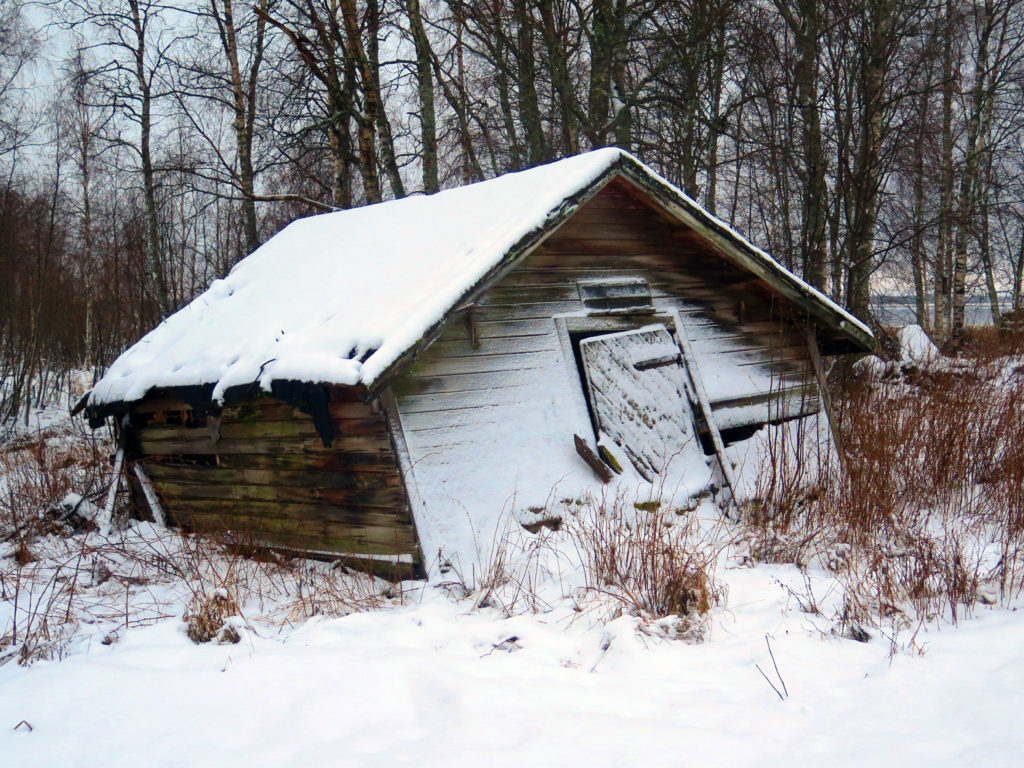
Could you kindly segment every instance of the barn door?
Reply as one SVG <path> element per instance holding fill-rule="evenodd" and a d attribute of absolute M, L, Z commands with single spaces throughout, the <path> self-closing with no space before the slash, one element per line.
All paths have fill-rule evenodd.
<path fill-rule="evenodd" d="M 679 346 L 664 325 L 654 325 L 639 329 L 586 338 L 579 343 L 592 412 L 600 439 L 608 439 L 617 445 L 646 480 L 653 481 L 660 475 L 670 476 L 684 485 L 691 492 L 699 492 L 711 482 L 711 472 L 695 433 L 693 411 L 687 392 L 687 377 Z"/>

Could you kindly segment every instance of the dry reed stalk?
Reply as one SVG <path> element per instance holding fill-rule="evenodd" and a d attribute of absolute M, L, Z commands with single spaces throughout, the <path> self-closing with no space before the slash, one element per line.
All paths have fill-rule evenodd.
<path fill-rule="evenodd" d="M 901 616 L 897 624 L 911 626 L 911 617 L 956 621 L 974 607 L 989 585 L 996 582 L 1004 600 L 1019 595 L 1024 586 L 1021 554 L 1024 548 L 1024 381 L 1014 362 L 998 356 L 1008 349 L 1004 340 L 978 336 L 972 342 L 979 356 L 968 365 L 923 367 L 879 380 L 870 375 L 846 377 L 832 394 L 838 410 L 837 426 L 846 450 L 846 473 L 829 471 L 812 494 L 759 493 L 754 514 L 748 515 L 754 554 L 805 564 L 816 561 L 836 571 L 847 593 L 839 628 Z M 769 452 L 758 487 L 772 491 L 793 483 Z"/>

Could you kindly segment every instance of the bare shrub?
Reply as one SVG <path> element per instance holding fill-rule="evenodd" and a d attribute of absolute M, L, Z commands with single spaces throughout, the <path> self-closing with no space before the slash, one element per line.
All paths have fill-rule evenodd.
<path fill-rule="evenodd" d="M 693 509 L 683 509 L 659 499 L 636 500 L 622 487 L 616 495 L 598 499 L 590 497 L 560 498 L 553 490 L 544 509 L 532 509 L 526 521 L 506 514 L 507 525 L 499 528 L 478 569 L 474 567 L 468 576 L 446 560 L 440 570 L 445 580 L 434 585 L 455 599 L 471 601 L 473 610 L 492 609 L 508 615 L 551 611 L 559 600 L 569 599 L 578 613 L 602 623 L 627 615 L 639 618 L 638 631 L 653 637 L 698 641 L 706 637 L 708 612 L 725 598 L 725 591 L 715 578 L 717 559 L 731 541 L 723 524 L 701 522 Z M 528 525 L 536 517 L 560 520 L 557 527 Z"/>
<path fill-rule="evenodd" d="M 174 565 L 190 595 L 190 604 L 203 606 L 218 594 L 229 594 L 236 607 L 252 606 L 264 622 L 299 622 L 315 616 L 337 617 L 403 603 L 404 597 L 402 586 L 360 571 L 351 570 L 339 562 L 332 563 L 291 557 L 257 545 L 252 539 L 236 532 L 213 535 L 182 535 Z"/>
<path fill-rule="evenodd" d="M 344 616 L 352 613 L 382 609 L 391 606 L 404 604 L 406 596 L 402 583 L 393 583 L 363 572 L 351 570 L 343 566 L 333 567 L 325 562 L 301 561 L 292 565 L 291 577 L 293 586 L 289 591 L 291 598 L 286 604 L 288 620 L 303 620 L 316 616 Z"/>
<path fill-rule="evenodd" d="M 109 482 L 107 457 L 111 451 L 111 443 L 100 433 L 86 432 L 83 428 L 48 429 L 13 438 L 4 443 L 0 452 L 0 535 L 37 523 L 40 518 L 40 511 L 50 508 L 72 491 L 77 491 L 88 497 L 102 492 L 105 483 Z"/>
<path fill-rule="evenodd" d="M 714 578 L 718 556 L 726 545 L 718 528 L 705 532 L 698 517 L 691 513 L 677 515 L 674 511 L 661 509 L 638 509 L 620 493 L 613 499 L 605 499 L 587 514 L 580 514 L 570 520 L 568 530 L 583 565 L 586 591 L 609 598 L 618 606 L 613 615 L 624 613 L 650 619 L 658 619 L 671 616 L 692 620 L 688 635 L 699 640 L 703 633 L 702 619 L 724 596 L 723 588 Z"/>
<path fill-rule="evenodd" d="M 806 565 L 815 561 L 835 572 L 847 593 L 836 630 L 847 634 L 860 625 L 885 621 L 898 628 L 911 626 L 915 620 L 958 619 L 996 584 L 1003 598 L 1017 596 L 1024 588 L 1021 568 L 1024 533 L 1024 382 L 1019 359 L 998 357 L 991 349 L 1005 350 L 992 338 L 980 357 L 968 364 L 926 366 L 881 381 L 870 375 L 846 377 L 833 392 L 838 414 L 836 423 L 845 451 L 845 473 L 830 466 L 811 490 L 788 497 L 759 492 L 747 517 L 754 556 Z M 759 489 L 792 488 L 791 470 L 769 461 L 763 464 Z"/>
<path fill-rule="evenodd" d="M 558 526 L 539 525 L 535 527 L 511 514 L 503 515 L 504 525 L 498 525 L 487 549 L 481 552 L 479 565 L 473 563 L 468 570 L 439 553 L 439 572 L 443 579 L 433 585 L 452 599 L 472 601 L 472 610 L 497 610 L 507 617 L 520 614 L 545 612 L 554 608 L 553 603 L 571 591 L 571 580 L 565 578 L 573 568 L 564 551 L 565 532 L 562 526 L 563 513 L 550 514 L 538 508 L 532 515 L 538 512 L 547 519 L 558 519 Z"/>
<path fill-rule="evenodd" d="M 314 616 L 339 616 L 401 604 L 405 597 L 401 586 L 327 562 L 265 557 L 259 560 L 241 554 L 238 548 L 204 536 L 159 529 L 147 524 L 132 524 L 105 539 L 93 531 L 39 536 L 34 543 L 35 561 L 20 566 L 13 557 L 0 552 L 0 599 L 12 606 L 6 626 L 0 624 L 0 665 L 14 658 L 26 664 L 41 658 L 62 658 L 68 644 L 82 633 L 116 639 L 120 631 L 182 615 L 186 633 L 194 642 L 235 642 L 256 626 L 275 631 Z"/>
<path fill-rule="evenodd" d="M 810 513 L 827 492 L 831 479 L 839 475 L 838 458 L 832 445 L 827 423 L 815 417 L 792 420 L 763 428 L 755 438 L 755 450 L 758 463 L 753 495 L 741 499 L 741 517 L 745 528 L 743 537 L 752 557 L 761 562 L 806 564 L 813 558 L 822 535 L 824 522 Z"/>
<path fill-rule="evenodd" d="M 217 588 L 210 595 L 198 594 L 193 597 L 183 616 L 186 626 L 186 634 L 195 644 L 203 644 L 215 639 L 222 641 L 226 638 L 231 642 L 236 642 L 240 639 L 238 633 L 228 624 L 228 620 L 240 614 L 240 609 L 225 588 Z"/>

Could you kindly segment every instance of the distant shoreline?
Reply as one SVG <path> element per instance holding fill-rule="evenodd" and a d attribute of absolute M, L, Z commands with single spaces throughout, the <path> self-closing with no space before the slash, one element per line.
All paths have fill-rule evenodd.
<path fill-rule="evenodd" d="M 888 325 L 904 325 L 916 323 L 916 297 L 912 296 L 881 295 L 873 297 L 871 301 L 871 309 L 881 322 Z M 993 321 L 988 296 L 970 296 L 965 300 L 966 325 L 991 325 Z M 1001 305 L 1004 311 L 1010 311 L 1010 294 L 1000 294 Z M 933 312 L 934 302 L 927 302 L 929 312 Z"/>

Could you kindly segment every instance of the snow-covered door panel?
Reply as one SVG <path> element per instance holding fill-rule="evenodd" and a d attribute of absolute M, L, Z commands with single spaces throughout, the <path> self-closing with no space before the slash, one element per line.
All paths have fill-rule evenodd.
<path fill-rule="evenodd" d="M 669 474 L 681 480 L 694 493 L 710 483 L 710 471 L 695 433 L 692 407 L 687 392 L 687 377 L 679 347 L 664 325 L 653 325 L 640 329 L 587 338 L 581 341 L 580 349 L 593 414 L 600 437 L 608 438 L 617 445 L 646 480 L 653 481 L 658 475 Z"/>

